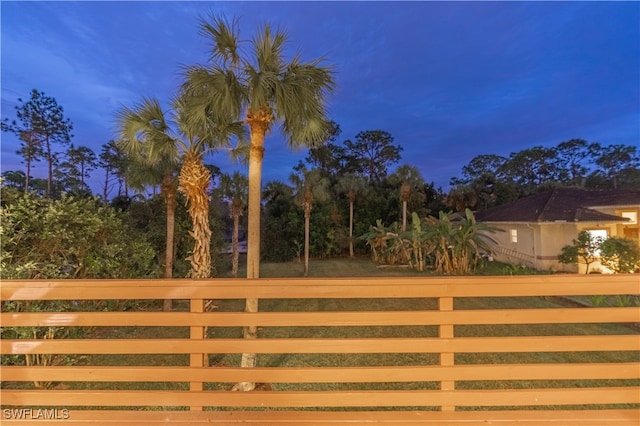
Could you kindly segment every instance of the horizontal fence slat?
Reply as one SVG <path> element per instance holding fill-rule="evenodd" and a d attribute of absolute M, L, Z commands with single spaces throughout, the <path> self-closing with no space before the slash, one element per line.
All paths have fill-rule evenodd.
<path fill-rule="evenodd" d="M 188 339 L 104 339 L 76 339 L 66 340 L 46 339 L 40 340 L 36 339 L 4 340 L 0 341 L 0 350 L 6 354 L 153 354 L 208 353 L 385 353 L 437 353 L 441 352 L 464 353 L 533 352 L 602 351 L 633 351 L 640 350 L 640 339 L 634 335 L 595 335 L 593 336 L 542 336 L 520 337 L 465 337 L 448 339 L 442 338 L 351 338 L 301 339 L 295 338 L 275 339 L 206 339 L 202 340 Z"/>
<path fill-rule="evenodd" d="M 509 297 L 544 296 L 640 294 L 640 279 L 637 274 L 617 274 L 563 275 L 461 277 L 395 277 L 353 278 L 261 279 L 222 279 L 192 280 L 188 279 L 158 280 L 5 280 L 0 283 L 0 297 L 4 300 L 77 300 L 102 299 L 106 300 L 141 299 L 239 299 L 252 298 L 267 299 L 300 298 L 349 298 L 484 297 Z"/>
<path fill-rule="evenodd" d="M 72 400 L 74 406 L 175 406 L 179 404 L 194 406 L 238 407 L 409 407 L 434 406 L 548 406 L 602 404 L 640 404 L 640 393 L 637 388 L 627 387 L 600 387 L 596 388 L 528 390 L 520 389 L 499 390 L 411 391 L 302 391 L 298 392 L 284 391 L 239 392 L 227 391 L 71 391 L 67 390 L 27 391 L 3 390 L 3 405 L 21 405 L 68 406 Z"/>
<path fill-rule="evenodd" d="M 302 426 L 329 424 L 368 425 L 372 424 L 405 425 L 438 425 L 449 424 L 461 426 L 471 426 L 492 424 L 545 425 L 555 424 L 584 426 L 589 425 L 622 425 L 637 426 L 640 422 L 640 413 L 635 410 L 616 409 L 618 410 L 579 410 L 525 411 L 521 410 L 436 412 L 436 411 L 365 411 L 351 412 L 329 411 L 257 411 L 151 411 L 124 412 L 119 410 L 72 410 L 65 423 L 80 426 L 94 426 L 98 420 L 101 424 L 112 424 L 134 426 L 145 424 L 228 424 L 232 422 L 240 422 L 244 424 Z M 60 420 L 51 420 L 39 419 L 37 425 L 60 424 Z M 24 420 L 4 420 L 3 425 L 24 424 Z"/>
<path fill-rule="evenodd" d="M 36 381 L 109 382 L 198 382 L 223 382 L 234 383 L 239 382 L 282 383 L 334 383 L 341 382 L 354 383 L 411 382 L 453 380 L 457 381 L 558 380 L 640 379 L 640 361 L 639 363 L 543 364 L 424 366 L 348 367 L 274 367 L 264 368 L 205 367 L 201 368 L 187 367 L 72 366 L 68 367 L 43 367 L 7 366 L 2 368 L 2 379 L 8 381 Z"/>
<path fill-rule="evenodd" d="M 36 312 L 2 313 L 0 317 L 0 323 L 4 326 L 211 326 L 361 326 L 390 326 L 451 324 L 460 325 L 579 323 L 621 323 L 640 322 L 640 309 L 633 307 L 624 308 L 598 308 L 578 309 L 572 308 L 480 310 L 430 311 L 379 311 L 345 312 L 337 311 L 315 312 L 260 312 L 256 313 L 236 312 L 219 312 L 201 313 L 179 312 L 62 312 L 58 313 Z"/>

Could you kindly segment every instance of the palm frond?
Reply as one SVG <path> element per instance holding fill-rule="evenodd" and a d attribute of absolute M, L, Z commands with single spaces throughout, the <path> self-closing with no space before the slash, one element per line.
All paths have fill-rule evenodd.
<path fill-rule="evenodd" d="M 178 154 L 177 144 L 171 133 L 171 129 L 166 120 L 158 99 L 145 97 L 137 104 L 133 108 L 123 107 L 116 114 L 117 130 L 120 141 L 120 145 L 128 155 L 138 158 L 138 160 L 154 167 L 175 167 Z"/>
<path fill-rule="evenodd" d="M 254 36 L 253 43 L 255 63 L 255 68 L 262 73 L 266 72 L 279 73 L 283 66 L 283 50 L 287 41 L 288 37 L 287 33 L 283 30 L 278 28 L 273 32 L 270 24 L 264 24 L 261 30 Z"/>
<path fill-rule="evenodd" d="M 334 90 L 335 86 L 332 75 L 333 71 L 330 67 L 317 66 L 317 61 L 307 64 L 301 64 L 296 56 L 284 73 L 275 92 L 275 104 L 276 118 L 281 120 L 283 133 L 289 136 L 289 145 L 294 147 L 301 144 L 318 145 L 326 140 L 329 128 L 326 118 L 325 101 L 326 95 Z"/>
<path fill-rule="evenodd" d="M 207 69 L 201 66 L 190 66 L 184 68 L 185 81 L 182 87 L 182 93 L 190 99 L 190 107 L 202 110 L 221 110 L 228 111 L 230 115 L 241 116 L 244 99 L 246 99 L 245 88 L 237 73 L 232 70 L 216 66 Z"/>
<path fill-rule="evenodd" d="M 200 24 L 200 34 L 205 37 L 211 40 L 211 52 L 209 60 L 213 62 L 220 61 L 228 65 L 234 66 L 238 65 L 241 59 L 239 52 L 239 27 L 238 22 L 235 18 L 230 22 L 222 16 L 216 16 L 210 13 L 209 20 L 202 18 Z"/>
<path fill-rule="evenodd" d="M 185 82 L 182 87 L 182 93 L 189 98 L 189 122 L 200 129 L 214 130 L 206 122 L 212 120 L 221 123 L 237 122 L 244 112 L 247 122 L 261 122 L 269 132 L 271 122 L 280 122 L 282 132 L 289 138 L 289 145 L 293 147 L 304 145 L 314 146 L 323 143 L 329 135 L 329 127 L 326 121 L 325 99 L 335 88 L 333 68 L 324 64 L 324 57 L 304 63 L 297 53 L 289 63 L 284 58 L 284 51 L 288 37 L 285 31 L 265 23 L 251 40 L 251 51 L 245 55 L 240 49 L 239 27 L 236 19 L 230 22 L 221 17 L 209 16 L 208 21 L 201 21 L 201 34 L 212 41 L 212 53 L 209 58 L 209 64 L 184 67 L 183 71 Z M 218 127 L 221 131 L 227 124 Z"/>
<path fill-rule="evenodd" d="M 189 141 L 189 150 L 203 154 L 218 148 L 228 148 L 232 139 L 242 142 L 246 140 L 246 129 L 242 122 L 234 121 L 233 114 L 223 109 L 215 109 L 205 103 L 197 96 L 191 96 L 184 92 L 173 100 L 176 117 L 180 130 Z"/>

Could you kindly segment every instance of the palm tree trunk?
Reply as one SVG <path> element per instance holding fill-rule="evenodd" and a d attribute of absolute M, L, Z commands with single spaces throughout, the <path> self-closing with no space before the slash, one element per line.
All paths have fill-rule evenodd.
<path fill-rule="evenodd" d="M 239 237 L 239 214 L 236 212 L 234 212 L 233 217 L 233 223 L 232 246 L 232 277 L 237 278 L 238 273 L 239 259 L 238 241 Z"/>
<path fill-rule="evenodd" d="M 247 251 L 247 278 L 259 278 L 260 260 L 260 241 L 261 197 L 261 181 L 262 165 L 264 153 L 264 140 L 267 128 L 267 124 L 257 119 L 251 122 L 251 142 L 248 175 L 248 223 L 247 242 L 248 246 Z"/>
<path fill-rule="evenodd" d="M 192 152 L 186 152 L 185 160 L 179 176 L 179 188 L 185 195 L 187 199 L 188 211 L 192 220 L 192 230 L 190 234 L 194 239 L 194 248 L 191 256 L 187 258 L 191 264 L 190 277 L 195 278 L 210 278 L 212 269 L 210 251 L 211 231 L 209 225 L 209 198 L 207 191 L 211 178 L 211 174 L 203 164 L 200 156 Z"/>
<path fill-rule="evenodd" d="M 310 213 L 311 209 L 309 205 L 305 205 L 305 238 L 304 255 L 305 259 L 304 268 L 304 277 L 308 277 L 309 271 L 309 237 L 310 217 Z"/>
<path fill-rule="evenodd" d="M 349 235 L 349 243 L 350 257 L 354 257 L 353 236 L 353 213 L 354 205 L 353 201 L 350 201 L 350 214 Z"/>
<path fill-rule="evenodd" d="M 402 232 L 406 232 L 407 214 L 407 204 L 410 199 L 411 191 L 411 187 L 409 183 L 405 181 L 402 184 L 400 188 L 400 198 L 402 201 L 403 210 L 402 227 Z"/>
<path fill-rule="evenodd" d="M 176 197 L 176 188 L 171 175 L 167 175 L 163 179 L 161 190 L 165 198 L 166 210 L 166 232 L 165 255 L 165 259 L 164 278 L 172 278 L 174 255 L 174 247 L 175 213 L 177 204 Z M 172 311 L 172 299 L 165 299 L 163 309 L 165 311 Z"/>
<path fill-rule="evenodd" d="M 407 213 L 407 202 L 403 200 L 402 204 L 403 208 L 402 230 L 402 232 L 404 232 L 406 231 Z"/>
<path fill-rule="evenodd" d="M 250 152 L 248 174 L 248 218 L 247 241 L 247 279 L 259 278 L 260 258 L 260 239 L 261 201 L 261 180 L 262 164 L 264 153 L 264 140 L 269 123 L 267 113 L 256 116 L 248 114 L 247 122 L 250 126 Z M 241 368 L 253 368 L 256 364 L 256 353 L 242 353 Z M 245 312 L 258 312 L 259 302 L 257 298 L 247 298 L 245 306 Z M 246 339 L 257 339 L 257 326 L 249 326 L 244 328 L 242 336 Z M 255 383 L 243 382 L 235 385 L 233 390 L 252 391 L 255 387 Z"/>

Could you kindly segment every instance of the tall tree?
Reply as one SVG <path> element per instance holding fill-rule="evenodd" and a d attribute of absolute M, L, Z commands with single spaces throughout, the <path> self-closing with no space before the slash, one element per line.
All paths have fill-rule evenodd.
<path fill-rule="evenodd" d="M 499 172 L 503 166 L 507 162 L 507 158 L 493 154 L 483 154 L 475 157 L 466 165 L 462 169 L 463 178 L 451 178 L 451 185 L 467 184 L 477 179 L 482 179 L 488 176 L 495 178 L 499 175 Z"/>
<path fill-rule="evenodd" d="M 593 148 L 596 156 L 595 163 L 598 167 L 595 173 L 600 174 L 609 179 L 614 189 L 618 189 L 618 180 L 619 176 L 623 170 L 638 168 L 640 165 L 640 156 L 636 146 L 617 144 L 606 146 L 602 146 L 598 144 Z"/>
<path fill-rule="evenodd" d="M 16 153 L 22 156 L 26 169 L 24 183 L 24 188 L 25 192 L 29 190 L 32 165 L 33 163 L 41 160 L 43 153 L 42 142 L 35 133 L 31 130 L 29 117 L 25 117 L 20 110 L 16 107 L 19 123 L 15 120 L 11 121 L 6 117 L 0 125 L 2 131 L 14 133 L 18 137 L 21 142 L 21 147 Z"/>
<path fill-rule="evenodd" d="M 175 119 L 182 138 L 178 140 L 182 154 L 182 163 L 179 176 L 179 190 L 185 194 L 189 213 L 193 223 L 193 235 L 195 243 L 193 252 L 189 259 L 192 266 L 192 278 L 207 278 L 211 276 L 212 268 L 210 249 L 211 233 L 209 222 L 209 190 L 212 179 L 211 171 L 204 163 L 204 156 L 217 148 L 228 147 L 230 138 L 236 136 L 240 141 L 244 141 L 244 129 L 242 123 L 231 119 L 226 110 L 208 108 L 204 111 L 199 110 L 198 102 L 201 98 L 196 93 L 185 90 L 174 101 Z M 236 152 L 232 150 L 232 155 Z"/>
<path fill-rule="evenodd" d="M 211 239 L 211 231 L 209 225 L 209 189 L 211 182 L 211 173 L 203 161 L 204 155 L 217 147 L 225 145 L 233 134 L 241 138 L 243 134 L 241 125 L 232 123 L 227 118 L 223 119 L 210 111 L 202 115 L 195 113 L 189 102 L 193 99 L 183 93 L 173 101 L 174 119 L 178 126 L 179 136 L 172 130 L 157 99 L 145 98 L 133 108 L 123 108 L 118 114 L 121 142 L 125 151 L 132 156 L 131 166 L 141 166 L 149 172 L 151 178 L 161 179 L 161 191 L 167 202 L 168 237 L 173 235 L 173 224 L 168 223 L 174 220 L 176 189 L 184 193 L 187 201 L 188 211 L 192 221 L 193 252 L 187 259 L 191 265 L 190 276 L 194 278 L 207 278 L 211 276 L 212 266 L 210 249 Z M 177 186 L 174 175 L 180 164 Z M 168 241 L 166 250 L 172 250 L 173 244 Z"/>
<path fill-rule="evenodd" d="M 292 174 L 289 179 L 295 186 L 295 201 L 304 210 L 305 226 L 304 257 L 304 276 L 307 277 L 309 272 L 309 245 L 310 217 L 314 202 L 321 202 L 325 201 L 330 197 L 329 192 L 329 182 L 328 178 L 324 177 L 319 169 L 304 170 L 299 174 Z"/>
<path fill-rule="evenodd" d="M 115 168 L 122 164 L 118 151 L 122 150 L 128 157 L 126 174 L 131 185 L 140 188 L 146 185 L 155 185 L 160 184 L 162 197 L 164 198 L 166 211 L 166 232 L 164 278 L 172 278 L 173 274 L 174 253 L 175 215 L 177 204 L 177 192 L 178 188 L 176 176 L 180 161 L 178 149 L 179 141 L 172 136 L 170 127 L 158 100 L 151 98 L 143 98 L 141 102 L 137 104 L 132 108 L 122 108 L 117 115 L 119 139 L 116 146 L 110 148 L 111 154 L 105 154 L 109 159 L 116 161 Z M 164 311 L 172 310 L 172 301 L 167 298 L 164 303 Z"/>
<path fill-rule="evenodd" d="M 111 140 L 107 143 L 102 145 L 101 151 L 98 158 L 98 166 L 105 170 L 105 178 L 103 188 L 103 198 L 106 203 L 111 189 L 114 184 L 112 180 L 116 179 L 120 187 L 122 188 L 124 176 L 126 169 L 127 160 L 126 156 L 116 141 Z"/>
<path fill-rule="evenodd" d="M 237 278 L 239 262 L 239 250 L 238 246 L 240 218 L 244 213 L 246 207 L 248 187 L 248 180 L 245 176 L 236 171 L 233 175 L 225 174 L 221 176 L 219 188 L 223 197 L 229 202 L 229 215 L 233 220 L 232 243 L 232 276 Z"/>
<path fill-rule="evenodd" d="M 406 231 L 407 215 L 407 206 L 413 194 L 416 194 L 424 189 L 424 181 L 417 168 L 409 165 L 401 165 L 389 178 L 394 186 L 399 186 L 400 199 L 402 202 L 402 232 Z M 424 200 L 420 204 L 424 204 Z M 423 198 L 425 198 L 423 193 Z"/>
<path fill-rule="evenodd" d="M 540 146 L 534 147 L 510 154 L 508 161 L 501 167 L 499 171 L 504 177 L 504 178 L 513 182 L 518 186 L 522 196 L 527 196 L 533 194 L 540 185 L 553 185 L 567 180 L 563 174 L 563 170 L 558 166 L 556 151 L 551 148 L 547 148 Z"/>
<path fill-rule="evenodd" d="M 584 186 L 584 180 L 589 170 L 589 159 L 592 158 L 594 150 L 598 144 L 589 144 L 585 139 L 570 139 L 570 140 L 559 143 L 555 149 L 558 159 L 561 163 L 561 167 L 567 171 L 568 181 L 572 186 Z"/>
<path fill-rule="evenodd" d="M 53 144 L 66 145 L 70 144 L 71 138 L 72 123 L 69 119 L 65 119 L 62 106 L 58 105 L 55 98 L 47 96 L 43 93 L 33 88 L 30 100 L 25 102 L 20 97 L 18 101 L 22 104 L 15 107 L 18 120 L 10 123 L 3 119 L 3 130 L 11 131 L 18 135 L 24 144 L 20 151 L 28 165 L 27 175 L 30 175 L 30 164 L 40 157 L 40 153 L 43 152 L 48 164 L 47 196 L 51 196 L 53 179 L 55 156 L 53 149 Z"/>
<path fill-rule="evenodd" d="M 329 126 L 325 115 L 325 97 L 334 87 L 332 71 L 329 67 L 321 65 L 322 59 L 305 62 L 297 54 L 290 60 L 285 59 L 283 50 L 288 37 L 285 32 L 266 24 L 261 27 L 251 41 L 248 49 L 242 48 L 238 20 L 228 21 L 221 17 L 211 17 L 209 21 L 202 19 L 200 32 L 212 42 L 209 64 L 186 67 L 184 90 L 196 98 L 197 114 L 206 115 L 207 111 L 222 111 L 229 114 L 234 120 L 243 118 L 250 131 L 248 222 L 247 278 L 259 278 L 260 241 L 261 179 L 265 137 L 278 121 L 290 147 L 305 145 L 313 146 L 326 140 Z M 255 366 L 255 354 L 243 354 L 242 366 Z M 247 311 L 255 313 L 258 309 L 258 299 L 247 299 Z M 248 327 L 244 337 L 252 338 L 257 336 L 257 327 Z M 238 387 L 247 390 L 253 389 L 255 384 L 245 383 Z"/>
<path fill-rule="evenodd" d="M 398 162 L 401 158 L 402 147 L 398 145 L 393 145 L 394 138 L 390 133 L 380 130 L 358 132 L 354 141 L 348 140 L 344 142 L 349 163 L 353 167 L 361 174 L 365 176 L 371 181 L 379 182 L 386 177 L 389 167 Z"/>
<path fill-rule="evenodd" d="M 72 143 L 66 153 L 66 161 L 60 166 L 63 171 L 65 176 L 70 180 L 70 188 L 75 191 L 85 192 L 92 192 L 85 180 L 90 178 L 90 173 L 96 169 L 98 164 L 96 155 L 89 147 L 83 146 L 75 147 Z"/>
<path fill-rule="evenodd" d="M 349 249 L 350 257 L 354 257 L 353 237 L 354 215 L 354 205 L 357 197 L 366 194 L 368 187 L 365 179 L 361 176 L 353 174 L 345 174 L 339 178 L 336 188 L 338 192 L 346 195 L 349 201 Z"/>

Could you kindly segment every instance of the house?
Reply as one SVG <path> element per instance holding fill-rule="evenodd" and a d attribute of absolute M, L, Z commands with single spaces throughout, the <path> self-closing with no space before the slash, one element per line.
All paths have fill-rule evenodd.
<path fill-rule="evenodd" d="M 640 190 L 587 190 L 571 188 L 559 188 L 478 212 L 475 215 L 477 221 L 505 231 L 490 235 L 497 243 L 496 260 L 525 265 L 536 269 L 584 273 L 586 269 L 585 265 L 566 265 L 558 262 L 557 257 L 564 246 L 570 245 L 580 232 L 585 230 L 596 236 L 606 237 L 613 236 L 630 238 L 640 243 L 638 218 L 640 214 Z M 609 271 L 597 262 L 590 266 L 590 270 Z"/>

